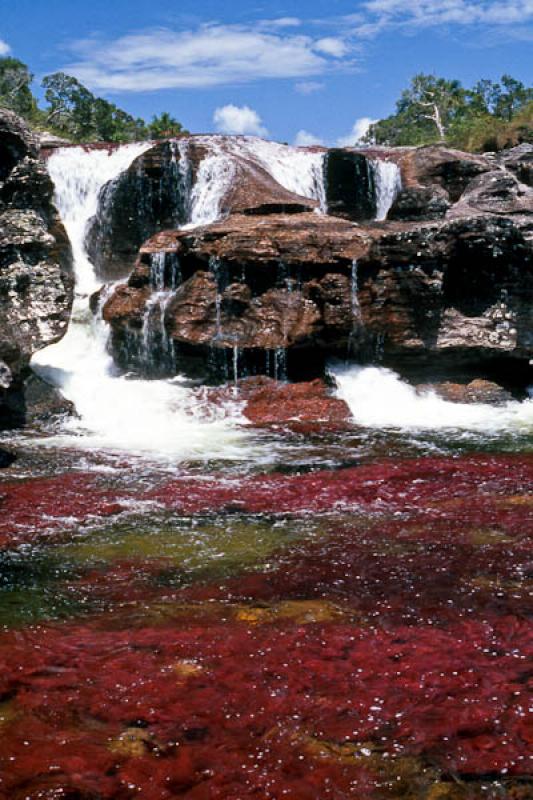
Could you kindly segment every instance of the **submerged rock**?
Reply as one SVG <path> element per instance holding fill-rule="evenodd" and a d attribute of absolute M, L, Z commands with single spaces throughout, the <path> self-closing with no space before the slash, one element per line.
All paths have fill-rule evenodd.
<path fill-rule="evenodd" d="M 502 405 L 513 400 L 513 394 L 498 384 L 491 381 L 480 379 L 476 379 L 468 383 L 457 383 L 449 381 L 440 383 L 424 384 L 419 384 L 416 389 L 421 393 L 425 393 L 429 391 L 433 391 L 441 398 L 451 402 L 460 403 L 484 403 L 494 405 Z"/>
<path fill-rule="evenodd" d="M 0 113 L 0 363 L 0 428 L 21 423 L 24 419 L 24 380 L 28 372 L 29 360 L 34 352 L 57 341 L 66 331 L 73 294 L 71 251 L 65 231 L 52 202 L 53 186 L 44 164 L 38 160 L 38 142 L 20 118 L 3 109 Z"/>

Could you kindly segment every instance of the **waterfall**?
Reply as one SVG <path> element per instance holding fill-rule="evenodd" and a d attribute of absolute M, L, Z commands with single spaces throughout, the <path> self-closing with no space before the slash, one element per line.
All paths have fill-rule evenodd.
<path fill-rule="evenodd" d="M 412 429 L 457 429 L 487 434 L 493 434 L 507 430 L 521 431 L 531 430 L 533 423 L 533 400 L 512 401 L 501 407 L 484 404 L 467 404 L 455 403 L 442 399 L 433 391 L 418 393 L 415 388 L 403 380 L 392 370 L 381 367 L 352 366 L 348 367 L 335 367 L 330 370 L 337 385 L 337 396 L 347 403 L 357 423 L 365 427 Z"/>
<path fill-rule="evenodd" d="M 371 161 L 374 178 L 376 195 L 376 220 L 381 221 L 385 220 L 398 194 L 402 187 L 401 182 L 401 174 L 398 166 L 393 161 L 377 160 Z"/>
<path fill-rule="evenodd" d="M 158 380 L 146 381 L 118 374 L 107 349 L 108 330 L 101 319 L 94 318 L 89 309 L 89 295 L 100 287 L 85 248 L 85 233 L 88 221 L 95 213 L 100 189 L 126 169 L 136 157 L 149 147 L 149 143 L 121 147 L 111 153 L 100 150 L 86 150 L 81 147 L 60 149 L 50 157 L 49 168 L 55 187 L 55 200 L 72 244 L 76 285 L 76 297 L 69 329 L 60 342 L 37 353 L 32 360 L 33 369 L 47 381 L 57 386 L 76 407 L 79 417 L 65 423 L 58 435 L 47 440 L 51 444 L 145 453 L 176 459 L 201 458 L 221 458 L 240 459 L 251 454 L 241 445 L 249 439 L 237 423 L 240 419 L 237 410 L 233 419 L 229 410 L 200 406 L 197 396 L 179 377 L 169 381 Z M 151 280 L 166 294 L 165 263 L 156 259 Z M 164 311 L 164 297 L 159 296 L 159 324 Z"/>
<path fill-rule="evenodd" d="M 319 202 L 319 212 L 327 213 L 327 208 L 324 169 L 325 153 L 306 150 L 253 137 L 244 137 L 232 140 L 231 146 L 235 153 L 252 159 L 266 170 L 271 176 L 276 181 L 288 191 Z"/>
<path fill-rule="evenodd" d="M 191 192 L 189 226 L 207 225 L 216 221 L 221 215 L 222 202 L 231 187 L 236 170 L 235 163 L 214 138 L 209 140 L 209 154 L 201 161 L 195 182 Z"/>

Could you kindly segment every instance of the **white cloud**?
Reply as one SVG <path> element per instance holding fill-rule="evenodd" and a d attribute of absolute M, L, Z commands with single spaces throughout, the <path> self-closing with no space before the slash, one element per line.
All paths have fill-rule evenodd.
<path fill-rule="evenodd" d="M 247 106 L 241 107 L 231 104 L 215 109 L 213 120 L 219 132 L 229 134 L 248 134 L 260 136 L 268 136 L 268 131 L 262 122 L 262 119 L 256 111 Z"/>
<path fill-rule="evenodd" d="M 317 145 L 324 145 L 324 141 L 319 137 L 309 132 L 304 130 L 300 130 L 296 135 L 294 142 L 295 146 L 303 147 Z"/>
<path fill-rule="evenodd" d="M 298 18 L 294 17 L 282 17 L 277 19 L 267 20 L 261 20 L 261 26 L 266 29 L 292 28 L 302 26 L 302 20 Z"/>
<path fill-rule="evenodd" d="M 355 34 L 365 37 L 377 35 L 384 28 L 395 26 L 422 28 L 445 25 L 469 26 L 473 25 L 496 26 L 508 26 L 526 23 L 533 18 L 533 0 L 485 0 L 481 2 L 474 0 L 414 0 L 408 3 L 403 0 L 368 0 L 364 5 L 366 19 L 356 22 Z"/>
<path fill-rule="evenodd" d="M 371 124 L 377 121 L 367 117 L 361 117 L 355 121 L 351 131 L 348 135 L 341 137 L 337 140 L 337 145 L 340 147 L 348 147 L 357 145 L 367 132 Z"/>
<path fill-rule="evenodd" d="M 347 54 L 349 50 L 347 43 L 342 39 L 334 37 L 324 37 L 315 42 L 315 49 L 323 53 L 336 58 L 341 58 Z"/>
<path fill-rule="evenodd" d="M 315 81 L 303 81 L 295 84 L 295 91 L 301 94 L 305 95 L 309 95 L 314 93 L 323 89 L 325 85 L 323 82 Z"/>
<path fill-rule="evenodd" d="M 0 57 L 6 56 L 7 55 L 11 52 L 11 48 L 10 47 L 4 40 L 0 39 Z"/>
<path fill-rule="evenodd" d="M 347 44 L 333 37 L 315 38 L 281 29 L 279 19 L 276 30 L 266 30 L 262 21 L 255 26 L 208 24 L 195 29 L 177 32 L 169 29 L 159 29 L 122 36 L 113 41 L 103 42 L 97 39 L 89 39 L 73 43 L 72 48 L 79 60 L 64 68 L 94 90 L 111 91 L 146 91 L 170 88 L 200 88 L 250 82 L 267 78 L 303 78 L 323 74 L 338 64 L 342 54 L 347 54 Z M 283 18 L 283 27 L 290 28 L 298 21 L 294 18 Z"/>

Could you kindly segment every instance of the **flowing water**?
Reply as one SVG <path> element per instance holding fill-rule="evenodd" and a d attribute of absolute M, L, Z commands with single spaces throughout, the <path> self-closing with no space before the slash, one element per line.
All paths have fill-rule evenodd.
<path fill-rule="evenodd" d="M 98 288 L 83 243 L 87 221 L 95 211 L 98 189 L 127 166 L 143 148 L 132 146 L 109 155 L 75 148 L 55 153 L 50 162 L 58 202 L 76 257 L 77 298 L 72 322 L 64 341 L 37 354 L 33 366 L 75 403 L 79 417 L 52 430 L 5 436 L 18 449 L 18 460 L 0 475 L 0 800 L 166 800 L 331 799 L 378 800 L 529 800 L 533 795 L 531 760 L 530 669 L 533 658 L 531 541 L 533 534 L 532 400 L 499 407 L 449 404 L 430 393 L 422 395 L 384 367 L 330 366 L 337 394 L 349 404 L 353 419 L 285 419 L 267 428 L 246 424 L 232 387 L 223 403 L 210 401 L 208 392 L 181 379 L 149 381 L 118 373 L 106 351 L 106 326 L 88 313 L 88 295 Z M 287 187 L 317 198 L 316 159 L 281 146 L 247 140 L 234 146 L 247 148 Z M 185 168 L 181 179 L 190 192 L 190 224 L 217 218 L 229 168 L 215 145 L 201 164 L 194 187 Z M 151 276 L 158 295 L 154 326 L 168 292 L 169 266 L 155 258 Z M 352 270 L 353 313 L 358 314 L 357 263 Z M 276 369 L 283 374 L 285 351 L 276 354 Z M 172 284 L 179 282 L 179 265 L 172 264 Z"/>

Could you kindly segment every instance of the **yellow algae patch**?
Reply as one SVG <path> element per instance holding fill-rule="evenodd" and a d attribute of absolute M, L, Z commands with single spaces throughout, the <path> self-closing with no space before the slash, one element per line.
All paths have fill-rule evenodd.
<path fill-rule="evenodd" d="M 300 601 L 286 601 L 272 606 L 262 607 L 238 607 L 235 614 L 237 620 L 253 625 L 285 620 L 293 621 L 298 624 L 306 624 L 328 622 L 344 616 L 343 610 L 329 601 L 315 600 L 302 600 Z"/>
<path fill-rule="evenodd" d="M 513 543 L 514 539 L 501 531 L 494 529 L 485 529 L 481 528 L 479 529 L 472 529 L 468 534 L 468 538 L 472 544 L 483 546 L 484 545 L 498 544 Z"/>
<path fill-rule="evenodd" d="M 187 678 L 197 676 L 203 672 L 203 667 L 193 660 L 182 659 L 172 664 L 172 671 L 182 680 L 186 680 Z"/>
<path fill-rule="evenodd" d="M 16 704 L 14 700 L 10 700 L 0 703 L 0 731 L 11 722 L 15 720 L 18 716 L 19 712 L 16 707 Z"/>
<path fill-rule="evenodd" d="M 152 741 L 152 735 L 144 729 L 131 727 L 126 729 L 117 737 L 110 742 L 109 749 L 116 755 L 123 757 L 141 757 L 151 750 L 149 746 Z"/>
<path fill-rule="evenodd" d="M 503 506 L 511 505 L 512 506 L 517 505 L 521 506 L 522 505 L 533 505 L 533 494 L 529 493 L 530 494 L 526 494 L 503 496 L 498 498 L 498 505 Z"/>

